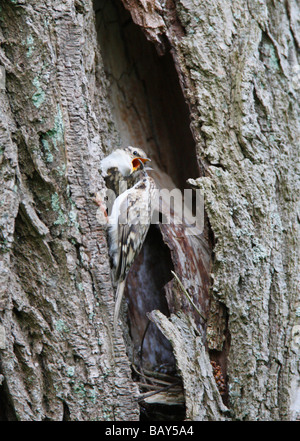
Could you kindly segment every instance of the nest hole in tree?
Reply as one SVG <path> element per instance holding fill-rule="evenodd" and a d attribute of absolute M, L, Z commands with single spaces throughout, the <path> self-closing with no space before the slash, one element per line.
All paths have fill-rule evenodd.
<path fill-rule="evenodd" d="M 186 182 L 188 178 L 197 178 L 201 175 L 197 161 L 195 143 L 190 127 L 190 113 L 182 91 L 172 55 L 169 50 L 162 56 L 158 54 L 153 43 L 148 41 L 139 26 L 134 24 L 129 13 L 119 0 L 95 0 L 94 4 L 99 45 L 106 78 L 109 84 L 109 99 L 112 117 L 119 139 L 118 145 L 111 146 L 108 139 L 106 149 L 108 154 L 115 148 L 131 145 L 143 148 L 150 157 L 153 176 L 159 188 L 184 190 L 187 186 Z M 170 284 L 173 277 L 171 270 L 177 270 L 181 265 L 186 267 L 186 263 L 191 258 L 188 264 L 200 280 L 201 289 L 191 287 L 204 309 L 208 308 L 208 295 L 210 255 L 210 247 L 202 236 L 196 240 L 196 249 L 193 250 L 192 240 L 183 239 L 182 256 L 181 263 L 177 251 L 179 240 L 173 248 L 172 237 L 178 233 L 169 229 L 164 231 L 157 225 L 151 225 L 142 250 L 132 267 L 129 274 L 125 291 L 129 328 L 134 349 L 132 357 L 135 364 L 138 357 L 143 368 L 162 371 L 168 373 L 176 371 L 175 361 L 170 343 L 152 323 L 149 324 L 146 313 L 156 309 L 169 316 L 170 298 L 166 293 L 172 291 Z M 199 256 L 199 247 L 203 249 L 205 265 Z M 184 301 L 180 300 L 180 307 L 184 306 Z M 190 307 L 187 300 L 185 307 Z"/>

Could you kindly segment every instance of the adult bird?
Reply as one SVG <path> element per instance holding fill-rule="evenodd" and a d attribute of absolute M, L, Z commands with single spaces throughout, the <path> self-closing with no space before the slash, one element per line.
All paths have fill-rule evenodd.
<path fill-rule="evenodd" d="M 118 149 L 102 161 L 102 172 L 105 177 L 110 176 L 110 181 L 115 187 L 118 183 L 114 173 L 118 173 L 118 178 L 128 177 L 133 175 L 135 171 L 140 171 L 134 179 L 136 181 L 133 186 L 122 192 L 116 199 L 113 205 L 111 213 L 107 218 L 108 226 L 108 235 L 109 253 L 111 258 L 114 271 L 114 280 L 117 284 L 114 315 L 114 329 L 116 329 L 120 308 L 126 282 L 126 278 L 131 266 L 142 247 L 151 222 L 152 213 L 154 208 L 153 204 L 156 187 L 155 181 L 147 174 L 147 167 L 144 165 L 149 159 L 142 150 L 132 147 L 128 147 L 123 150 Z M 108 170 L 113 170 L 110 174 Z"/>

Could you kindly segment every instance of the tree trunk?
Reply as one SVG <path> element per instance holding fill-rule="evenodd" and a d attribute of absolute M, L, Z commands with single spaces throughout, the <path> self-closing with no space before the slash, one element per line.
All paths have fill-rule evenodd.
<path fill-rule="evenodd" d="M 0 420 L 132 420 L 159 418 L 196 420 L 293 420 L 299 418 L 299 345 L 298 244 L 299 112 L 300 66 L 299 8 L 294 0 L 284 2 L 173 0 L 111 0 L 18 1 L 2 0 L 0 12 L 0 173 L 1 191 L 0 214 Z M 115 336 L 112 327 L 114 298 L 105 227 L 98 222 L 94 194 L 106 189 L 100 170 L 100 160 L 114 149 L 128 144 L 142 147 L 153 158 L 153 174 L 160 188 L 202 190 L 205 203 L 204 226 L 196 234 L 188 235 L 184 225 L 166 224 L 152 225 L 142 251 L 129 275 L 121 323 Z M 154 370 L 159 377 L 159 384 L 170 384 L 160 390 L 154 379 Z M 146 394 L 143 387 L 157 390 L 155 394 Z"/>

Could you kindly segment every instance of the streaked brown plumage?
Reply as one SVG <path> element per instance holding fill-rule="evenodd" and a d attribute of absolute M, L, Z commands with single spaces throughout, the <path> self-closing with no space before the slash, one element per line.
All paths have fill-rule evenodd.
<path fill-rule="evenodd" d="M 114 278 L 117 285 L 114 316 L 114 328 L 116 328 L 121 302 L 123 296 L 127 275 L 136 257 L 140 252 L 150 225 L 153 209 L 153 201 L 156 188 L 155 181 L 147 174 L 146 169 L 143 165 L 148 159 L 143 151 L 132 147 L 128 147 L 122 151 L 116 151 L 109 157 L 105 158 L 102 170 L 103 174 L 106 179 L 109 177 L 108 183 L 111 185 L 110 189 L 116 189 L 119 195 L 116 199 L 113 205 L 111 214 L 108 218 L 108 228 L 109 250 L 110 256 L 112 260 L 114 271 Z M 119 194 L 119 180 L 125 177 L 132 178 L 131 183 L 135 181 L 134 185 Z M 141 173 L 136 173 L 139 169 Z M 134 161 L 137 158 L 139 162 Z"/>
<path fill-rule="evenodd" d="M 114 273 L 117 284 L 116 300 L 114 318 L 114 326 L 116 326 L 127 275 L 135 258 L 139 253 L 143 244 L 151 222 L 152 210 L 152 203 L 156 186 L 154 180 L 146 174 L 143 179 L 119 196 L 115 201 L 111 215 L 109 218 L 109 248 L 114 267 Z"/>

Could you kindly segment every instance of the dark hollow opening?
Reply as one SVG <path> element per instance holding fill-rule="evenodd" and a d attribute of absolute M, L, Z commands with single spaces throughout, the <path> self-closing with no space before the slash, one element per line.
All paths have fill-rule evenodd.
<path fill-rule="evenodd" d="M 174 370 L 174 360 L 171 346 L 169 342 L 161 333 L 153 323 L 149 321 L 146 314 L 154 310 L 158 309 L 163 313 L 168 316 L 169 314 L 167 302 L 165 296 L 164 287 L 172 278 L 171 272 L 174 268 L 172 262 L 169 249 L 163 242 L 159 228 L 155 225 L 151 225 L 142 249 L 140 254 L 136 259 L 132 267 L 128 276 L 125 295 L 126 295 L 128 306 L 128 314 L 130 325 L 130 330 L 135 350 L 139 355 L 141 366 L 150 368 L 160 366 L 160 369 L 166 371 Z"/>
<path fill-rule="evenodd" d="M 165 173 L 171 178 L 173 186 L 182 189 L 186 188 L 186 179 L 191 178 L 197 178 L 199 174 L 195 151 L 195 144 L 190 127 L 189 109 L 182 92 L 172 56 L 169 52 L 163 56 L 159 56 L 153 44 L 147 40 L 140 28 L 134 24 L 129 13 L 122 5 L 120 1 L 114 0 L 95 0 L 95 5 L 98 36 L 106 75 L 110 82 L 110 98 L 113 117 L 120 136 L 120 146 L 135 145 L 142 147 L 150 154 L 155 169 Z"/>
<path fill-rule="evenodd" d="M 182 190 L 187 187 L 186 180 L 190 178 L 197 178 L 200 174 L 196 154 L 195 144 L 190 127 L 189 107 L 185 101 L 173 59 L 170 51 L 162 56 L 158 55 L 154 45 L 148 41 L 139 27 L 133 23 L 130 15 L 119 0 L 95 0 L 94 4 L 99 45 L 106 76 L 109 82 L 109 99 L 112 117 L 119 139 L 113 147 L 107 142 L 107 155 L 113 149 L 129 145 L 138 146 L 144 149 L 151 158 L 152 175 L 160 188 L 178 188 Z M 133 352 L 131 356 L 133 364 L 138 361 L 139 367 L 171 373 L 176 371 L 175 361 L 170 344 L 157 328 L 147 318 L 147 312 L 157 309 L 169 316 L 164 287 L 173 277 L 171 273 L 173 266 L 170 250 L 163 240 L 159 227 L 155 225 L 151 225 L 142 250 L 129 272 L 125 294 L 127 302 L 127 312 L 130 336 L 132 340 Z M 165 415 L 165 419 L 170 419 L 170 415 Z"/>
<path fill-rule="evenodd" d="M 4 377 L 0 374 L 0 421 L 17 421 L 17 417 L 15 411 L 9 392 L 7 383 Z"/>

